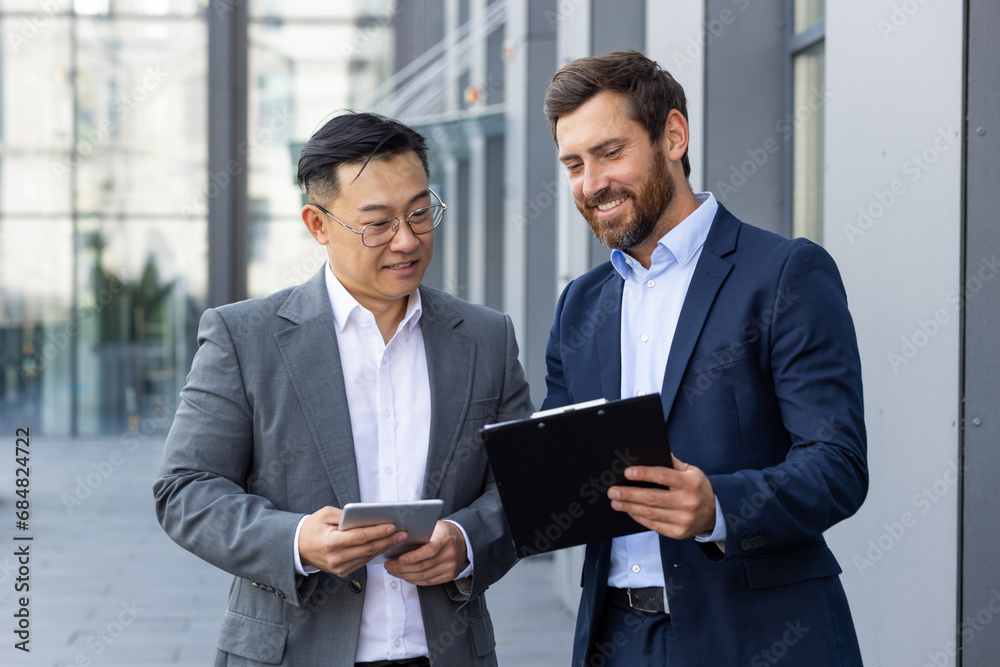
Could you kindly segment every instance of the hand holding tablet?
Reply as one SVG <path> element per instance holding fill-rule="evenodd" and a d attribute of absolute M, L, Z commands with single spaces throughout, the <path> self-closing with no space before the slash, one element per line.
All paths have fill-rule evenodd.
<path fill-rule="evenodd" d="M 400 502 L 349 503 L 344 506 L 338 527 L 339 531 L 382 524 L 394 524 L 398 530 L 407 532 L 407 541 L 399 546 L 374 559 L 371 563 L 377 563 L 389 559 L 394 559 L 425 544 L 430 540 L 443 508 L 443 501 L 439 499 Z"/>

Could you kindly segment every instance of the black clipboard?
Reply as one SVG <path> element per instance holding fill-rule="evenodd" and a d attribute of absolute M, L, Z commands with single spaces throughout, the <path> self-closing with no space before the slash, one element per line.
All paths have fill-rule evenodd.
<path fill-rule="evenodd" d="M 568 406 L 556 415 L 547 410 L 529 419 L 491 425 L 481 431 L 519 558 L 648 530 L 625 513 L 612 510 L 606 489 L 615 485 L 654 486 L 628 481 L 623 474 L 629 465 L 673 466 L 659 393 L 644 396 L 609 402 Z"/>

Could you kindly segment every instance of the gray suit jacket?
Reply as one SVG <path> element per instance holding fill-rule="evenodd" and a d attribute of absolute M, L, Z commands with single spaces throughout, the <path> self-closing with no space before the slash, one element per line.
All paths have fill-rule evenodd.
<path fill-rule="evenodd" d="M 367 574 L 364 566 L 344 579 L 324 572 L 304 577 L 296 575 L 293 558 L 294 531 L 301 517 L 327 505 L 337 507 L 361 500 L 349 413 L 329 299 L 322 270 L 307 283 L 261 298 L 206 311 L 201 321 L 198 350 L 169 435 L 154 490 L 158 520 L 173 540 L 203 559 L 236 576 L 219 637 L 217 665 L 354 665 Z M 458 522 L 468 534 L 476 568 L 471 580 L 418 589 L 432 666 L 496 665 L 494 634 L 482 592 L 512 567 L 517 558 L 478 431 L 486 423 L 524 416 L 532 408 L 509 317 L 421 286 L 423 332 L 431 390 L 431 428 L 423 497 L 444 499 L 444 516 Z"/>

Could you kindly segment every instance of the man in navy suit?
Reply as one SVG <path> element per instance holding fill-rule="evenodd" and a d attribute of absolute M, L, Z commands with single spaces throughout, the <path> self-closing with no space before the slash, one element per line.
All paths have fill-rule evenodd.
<path fill-rule="evenodd" d="M 619 399 L 660 391 L 674 463 L 673 468 L 635 466 L 625 471 L 628 479 L 655 483 L 654 489 L 619 485 L 608 490 L 609 501 L 650 531 L 587 545 L 573 666 L 653 665 L 726 667 L 733 665 L 861 665 L 860 653 L 837 562 L 823 538 L 823 531 L 859 509 L 868 487 L 860 360 L 845 291 L 835 264 L 824 249 L 804 239 L 789 240 L 740 222 L 708 193 L 694 193 L 687 182 L 689 133 L 683 89 L 669 74 L 635 51 L 573 61 L 554 74 L 544 104 L 577 207 L 599 240 L 612 249 L 611 260 L 570 283 L 560 297 L 547 349 L 547 409 L 596 398 Z"/>

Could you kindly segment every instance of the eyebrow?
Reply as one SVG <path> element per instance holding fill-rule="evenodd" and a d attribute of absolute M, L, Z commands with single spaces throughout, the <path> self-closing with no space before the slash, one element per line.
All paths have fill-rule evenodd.
<path fill-rule="evenodd" d="M 358 211 L 363 213 L 370 212 L 374 212 L 391 211 L 392 210 L 390 206 L 386 204 L 370 203 L 358 208 Z M 424 189 L 409 200 L 408 207 L 414 204 L 419 200 L 430 194 L 430 189 Z"/>
<path fill-rule="evenodd" d="M 591 147 L 587 151 L 588 154 L 594 154 L 602 151 L 614 144 L 625 143 L 626 139 L 621 137 L 613 137 L 605 140 Z M 559 160 L 564 163 L 564 164 L 573 160 L 579 159 L 580 156 L 576 154 L 568 154 L 559 156 Z"/>

